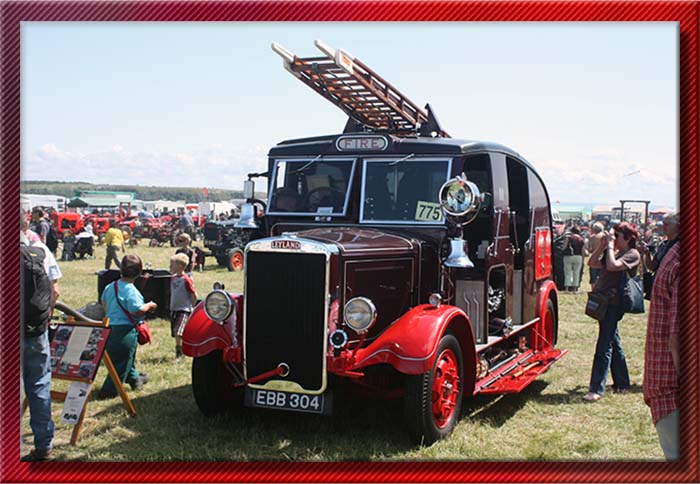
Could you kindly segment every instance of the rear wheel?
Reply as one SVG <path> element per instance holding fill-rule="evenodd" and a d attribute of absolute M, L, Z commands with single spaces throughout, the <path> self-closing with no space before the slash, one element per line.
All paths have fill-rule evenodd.
<path fill-rule="evenodd" d="M 244 252 L 239 248 L 233 248 L 228 251 L 227 256 L 227 267 L 229 271 L 239 271 L 243 270 L 244 266 Z"/>
<path fill-rule="evenodd" d="M 538 338 L 537 350 L 546 350 L 551 349 L 555 346 L 557 337 L 557 326 L 558 322 L 554 304 L 552 299 L 548 299 L 546 305 L 544 318 L 540 329 L 541 337 Z"/>
<path fill-rule="evenodd" d="M 438 347 L 437 356 L 432 368 L 427 372 L 420 375 L 411 375 L 407 377 L 407 391 L 405 399 L 405 415 L 408 428 L 414 441 L 424 445 L 429 445 L 443 438 L 451 433 L 458 419 L 462 400 L 463 361 L 460 346 L 455 336 L 448 333 L 443 336 Z"/>
<path fill-rule="evenodd" d="M 212 416 L 223 412 L 237 402 L 241 400 L 242 390 L 233 388 L 233 379 L 222 360 L 222 352 L 218 350 L 203 356 L 193 358 L 192 371 L 192 388 L 196 404 L 202 413 L 207 416 Z"/>

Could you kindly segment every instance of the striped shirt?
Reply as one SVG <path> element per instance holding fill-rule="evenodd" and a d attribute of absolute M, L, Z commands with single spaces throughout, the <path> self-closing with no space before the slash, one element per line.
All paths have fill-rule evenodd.
<path fill-rule="evenodd" d="M 670 339 L 672 335 L 678 335 L 678 327 L 679 315 L 678 309 L 679 289 L 680 241 L 670 249 L 663 259 L 654 279 L 647 330 L 644 371 L 643 390 L 645 403 L 650 407 L 653 421 L 655 425 L 661 418 L 678 409 L 679 399 L 678 376 L 672 358 L 670 347 Z"/>

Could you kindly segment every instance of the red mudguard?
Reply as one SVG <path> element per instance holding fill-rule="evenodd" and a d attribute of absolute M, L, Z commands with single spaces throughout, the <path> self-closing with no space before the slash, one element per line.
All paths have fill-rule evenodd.
<path fill-rule="evenodd" d="M 188 356 L 195 357 L 203 356 L 215 350 L 223 350 L 224 358 L 230 361 L 239 361 L 242 353 L 241 325 L 242 321 L 242 309 L 243 299 L 241 295 L 230 294 L 236 305 L 236 309 L 223 325 L 209 319 L 204 310 L 202 302 L 195 307 L 182 335 L 183 341 L 182 345 L 183 353 Z"/>
<path fill-rule="evenodd" d="M 440 340 L 447 327 L 454 321 L 456 325 L 454 328 L 463 350 L 465 364 L 470 358 L 474 360 L 474 340 L 467 316 L 462 310 L 454 306 L 444 305 L 437 308 L 427 304 L 414 307 L 395 322 L 367 347 L 357 350 L 351 370 L 356 370 L 376 364 L 387 363 L 393 366 L 397 371 L 407 374 L 421 374 L 432 368 Z"/>

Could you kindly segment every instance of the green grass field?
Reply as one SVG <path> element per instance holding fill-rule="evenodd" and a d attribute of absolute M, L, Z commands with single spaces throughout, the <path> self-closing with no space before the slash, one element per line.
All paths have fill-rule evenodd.
<path fill-rule="evenodd" d="M 138 348 L 137 368 L 148 373 L 151 380 L 142 391 L 128 391 L 139 416 L 131 418 L 118 399 L 89 402 L 80 440 L 75 446 L 69 444 L 72 426 L 58 423 L 62 404 L 54 402 L 53 411 L 57 428 L 54 455 L 56 460 L 105 461 L 260 461 L 264 460 L 303 461 L 462 460 L 664 460 L 641 390 L 646 315 L 626 315 L 619 326 L 633 385 L 630 393 L 619 395 L 607 391 L 603 399 L 593 404 L 584 402 L 597 334 L 597 323 L 583 314 L 584 291 L 576 295 L 560 295 L 559 347 L 570 349 L 570 353 L 520 394 L 494 397 L 465 398 L 462 416 L 452 436 L 427 448 L 411 445 L 402 424 L 402 405 L 398 402 L 375 401 L 355 397 L 335 398 L 333 417 L 308 416 L 293 413 L 244 409 L 212 419 L 202 417 L 195 404 L 190 387 L 191 359 L 174 360 L 174 343 L 169 332 L 169 321 L 158 319 L 151 321 L 155 342 Z M 62 263 L 61 300 L 76 308 L 97 299 L 97 279 L 95 272 L 103 267 L 104 247 L 97 247 L 95 259 Z M 200 296 L 206 295 L 215 280 L 224 281 L 228 290 L 241 291 L 242 275 L 217 267 L 213 258 L 208 258 L 209 267 L 193 276 Z M 150 248 L 144 243 L 127 251 L 138 254 L 155 268 L 167 268 L 172 247 Z M 27 414 L 22 421 L 23 455 L 32 447 Z M 92 391 L 97 392 L 107 371 L 101 367 Z M 67 390 L 67 382 L 54 380 L 54 389 Z"/>

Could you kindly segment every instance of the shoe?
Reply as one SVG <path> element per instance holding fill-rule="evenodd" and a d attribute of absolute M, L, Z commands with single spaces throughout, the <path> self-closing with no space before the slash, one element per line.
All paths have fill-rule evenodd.
<path fill-rule="evenodd" d="M 49 457 L 52 449 L 38 449 L 34 448 L 31 452 L 24 456 L 19 459 L 23 462 L 33 462 L 46 461 Z"/>
<path fill-rule="evenodd" d="M 613 392 L 617 394 L 625 394 L 629 392 L 629 387 L 625 388 L 613 388 Z"/>
<path fill-rule="evenodd" d="M 145 383 L 146 384 L 149 380 L 146 374 L 140 374 L 140 375 L 135 381 L 129 382 L 130 386 L 131 386 L 132 390 L 142 390 Z"/>
<path fill-rule="evenodd" d="M 597 393 L 591 392 L 590 392 L 583 396 L 584 400 L 588 402 L 594 402 L 600 400 L 602 397 L 602 395 Z"/>

